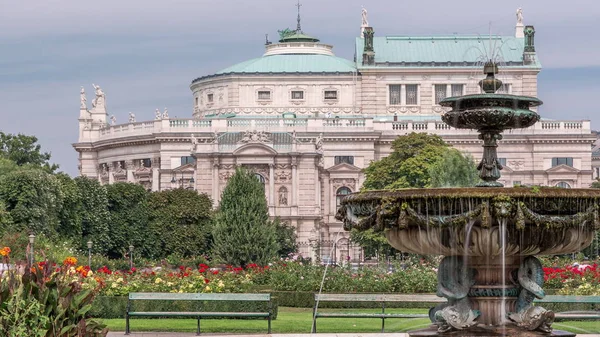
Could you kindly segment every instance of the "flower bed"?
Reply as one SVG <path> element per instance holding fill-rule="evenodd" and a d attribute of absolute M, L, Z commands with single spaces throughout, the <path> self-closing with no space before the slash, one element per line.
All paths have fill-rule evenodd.
<path fill-rule="evenodd" d="M 552 289 L 556 289 L 558 294 L 565 295 L 600 295 L 600 269 L 597 264 L 595 264 L 584 266 L 573 266 L 569 265 L 564 267 L 544 267 L 545 279 L 545 288 Z"/>

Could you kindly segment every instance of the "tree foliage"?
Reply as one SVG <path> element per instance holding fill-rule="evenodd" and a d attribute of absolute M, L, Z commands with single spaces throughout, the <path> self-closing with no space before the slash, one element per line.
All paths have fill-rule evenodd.
<path fill-rule="evenodd" d="M 84 177 L 76 177 L 74 181 L 79 191 L 81 205 L 80 212 L 81 230 L 80 247 L 84 250 L 88 241 L 92 240 L 94 252 L 105 254 L 109 252 L 111 248 L 110 220 L 111 216 L 108 207 L 108 196 L 106 187 L 102 186 L 97 180 Z"/>
<path fill-rule="evenodd" d="M 143 186 L 136 184 L 119 182 L 107 186 L 108 204 L 108 210 L 110 213 L 109 234 L 110 232 L 110 247 L 107 252 L 110 257 L 115 258 L 122 257 L 127 253 L 129 245 L 133 245 L 136 253 L 146 257 L 153 257 L 156 253 L 154 246 L 155 238 L 150 236 L 147 227 L 149 220 L 148 193 Z"/>
<path fill-rule="evenodd" d="M 157 239 L 155 249 L 160 253 L 158 257 L 164 258 L 171 253 L 182 257 L 199 256 L 208 254 L 212 244 L 211 232 L 212 228 L 212 200 L 205 194 L 198 194 L 195 190 L 179 189 L 152 193 L 149 198 L 150 219 L 150 229 L 153 235 Z"/>
<path fill-rule="evenodd" d="M 472 187 L 480 180 L 476 166 L 472 156 L 468 154 L 463 154 L 454 149 L 450 149 L 442 155 L 442 159 L 431 166 L 429 173 L 431 177 L 431 187 Z"/>
<path fill-rule="evenodd" d="M 58 169 L 58 165 L 50 164 L 49 161 L 51 156 L 50 153 L 45 152 L 41 152 L 41 146 L 37 143 L 38 139 L 34 136 L 29 136 L 21 134 L 17 134 L 17 135 L 0 132 L 0 157 L 10 160 L 18 166 L 23 166 L 28 165 L 45 168 L 49 172 L 53 172 Z"/>
<path fill-rule="evenodd" d="M 298 251 L 297 237 L 296 233 L 295 228 L 286 222 L 282 222 L 279 218 L 274 219 L 274 224 L 276 232 L 277 241 L 279 248 L 277 255 L 284 258 Z"/>
<path fill-rule="evenodd" d="M 258 180 L 252 172 L 239 168 L 230 179 L 222 194 L 220 207 L 217 213 L 213 235 L 214 244 L 213 251 L 216 258 L 227 264 L 245 266 L 250 263 L 265 265 L 277 256 L 278 248 L 275 225 L 269 219 L 267 204 L 265 197 L 264 187 Z"/>
<path fill-rule="evenodd" d="M 362 188 L 366 190 L 385 189 L 392 189 L 414 187 L 429 187 L 431 182 L 431 177 L 429 173 L 430 168 L 440 160 L 449 147 L 439 136 L 422 133 L 412 133 L 405 136 L 401 136 L 394 140 L 391 147 L 393 152 L 388 156 L 378 161 L 372 162 L 364 171 L 366 178 Z"/>
<path fill-rule="evenodd" d="M 0 200 L 3 200 L 6 211 L 10 212 L 12 223 L 11 229 L 15 231 L 30 231 L 36 233 L 43 233 L 51 237 L 57 235 L 61 217 L 60 213 L 63 206 L 64 196 L 59 179 L 55 176 L 40 170 L 19 170 L 3 175 L 0 179 Z"/>

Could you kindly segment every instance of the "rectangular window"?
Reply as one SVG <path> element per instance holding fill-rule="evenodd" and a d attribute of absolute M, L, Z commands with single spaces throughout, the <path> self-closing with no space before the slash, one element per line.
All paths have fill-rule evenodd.
<path fill-rule="evenodd" d="M 337 100 L 337 91 L 335 90 L 327 90 L 325 91 L 324 92 L 324 99 L 327 100 Z"/>
<path fill-rule="evenodd" d="M 352 156 L 335 156 L 334 159 L 334 164 L 337 165 L 343 163 L 347 163 L 353 165 L 354 165 L 354 157 Z"/>
<path fill-rule="evenodd" d="M 552 158 L 552 167 L 558 166 L 561 165 L 566 165 L 572 167 L 573 167 L 573 158 L 571 157 L 566 157 L 562 158 Z"/>
<path fill-rule="evenodd" d="M 152 166 L 151 163 L 151 159 L 147 158 L 146 159 L 142 159 L 142 166 L 146 168 L 150 168 Z"/>
<path fill-rule="evenodd" d="M 270 100 L 271 98 L 271 92 L 269 91 L 258 91 L 258 100 Z"/>
<path fill-rule="evenodd" d="M 506 166 L 506 158 L 498 158 L 498 161 L 502 166 Z"/>
<path fill-rule="evenodd" d="M 212 94 L 207 94 L 207 99 L 209 103 L 212 103 L 214 99 L 214 95 L 211 93 Z"/>
<path fill-rule="evenodd" d="M 193 163 L 197 160 L 194 157 L 190 156 L 182 156 L 181 159 L 181 166 L 186 165 L 192 163 Z"/>
<path fill-rule="evenodd" d="M 435 103 L 436 105 L 440 103 L 439 102 L 447 97 L 447 85 L 445 84 L 436 84 L 434 85 Z"/>
<path fill-rule="evenodd" d="M 400 105 L 401 103 L 401 85 L 389 85 L 389 105 Z"/>
<path fill-rule="evenodd" d="M 300 100 L 304 99 L 304 91 L 292 91 L 291 94 L 291 99 L 296 100 Z"/>
<path fill-rule="evenodd" d="M 418 85 L 414 84 L 409 84 L 411 85 L 406 85 L 405 88 L 406 94 L 405 92 L 406 97 L 405 101 L 406 101 L 405 105 L 417 105 L 418 103 Z"/>
<path fill-rule="evenodd" d="M 451 96 L 454 97 L 458 96 L 462 96 L 463 94 L 464 85 L 462 84 L 452 84 L 451 87 Z"/>

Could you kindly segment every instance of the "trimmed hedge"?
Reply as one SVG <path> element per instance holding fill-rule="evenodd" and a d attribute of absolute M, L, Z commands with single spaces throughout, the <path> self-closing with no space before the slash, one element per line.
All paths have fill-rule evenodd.
<path fill-rule="evenodd" d="M 194 311 L 217 312 L 247 312 L 268 311 L 268 302 L 224 301 L 184 301 L 140 300 L 136 300 L 132 302 L 132 310 L 137 311 Z M 98 296 L 94 301 L 89 312 L 89 317 L 102 318 L 125 318 L 126 311 L 128 300 L 128 296 Z M 273 307 L 273 315 L 272 319 L 276 319 L 278 312 L 278 304 L 276 299 L 272 299 Z M 239 319 L 265 319 L 257 317 L 245 317 Z"/>

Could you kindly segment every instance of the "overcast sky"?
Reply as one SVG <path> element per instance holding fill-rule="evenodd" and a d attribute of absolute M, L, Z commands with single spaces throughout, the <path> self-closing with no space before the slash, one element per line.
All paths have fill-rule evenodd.
<path fill-rule="evenodd" d="M 239 62 L 263 55 L 265 34 L 276 40 L 277 30 L 296 25 L 296 0 L 177 0 L 161 1 L 119 0 L 82 1 L 64 0 L 30 0 L 18 1 L 0 0 L 0 131 L 36 135 L 45 150 L 52 152 L 52 158 L 67 174 L 77 174 L 77 154 L 70 145 L 78 139 L 79 87 L 84 85 L 91 103 L 93 91 L 92 83 L 99 84 L 106 93 L 109 113 L 116 115 L 118 124 L 125 121 L 129 111 L 135 112 L 138 121 L 152 119 L 154 109 L 168 107 L 171 117 L 190 118 L 192 113 L 192 100 L 189 85 L 194 78 L 209 74 Z M 421 0 L 417 1 L 379 0 L 302 0 L 302 31 L 333 45 L 337 56 L 352 59 L 354 38 L 359 33 L 361 4 L 367 8 L 376 36 L 404 35 L 488 34 L 491 21 L 493 34 L 513 35 L 517 8 L 522 6 L 525 23 L 536 27 L 536 50 L 544 68 L 539 77 L 539 96 L 545 103 L 540 112 L 544 118 L 591 119 L 595 128 L 600 128 L 597 105 L 600 82 L 600 39 L 598 35 L 600 1 L 596 0 L 515 0 L 495 1 L 473 0 Z"/>

